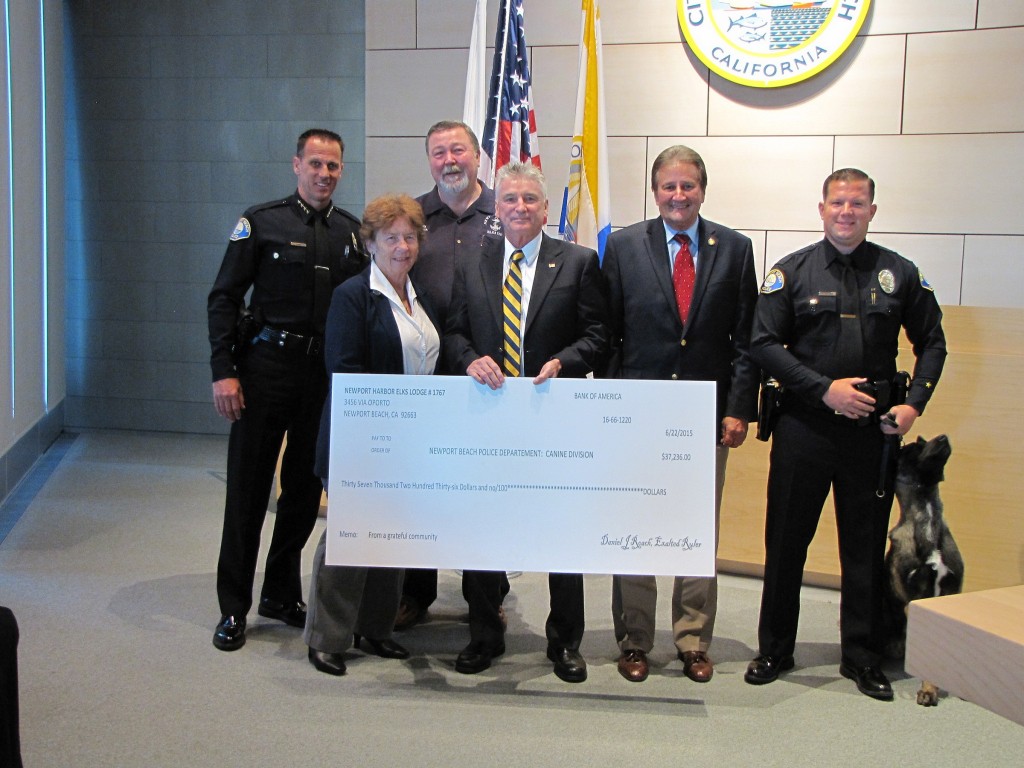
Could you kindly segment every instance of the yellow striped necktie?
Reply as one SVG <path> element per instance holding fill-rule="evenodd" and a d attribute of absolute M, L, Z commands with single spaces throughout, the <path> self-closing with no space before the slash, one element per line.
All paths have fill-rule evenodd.
<path fill-rule="evenodd" d="M 504 344 L 503 370 L 507 376 L 517 377 L 521 375 L 522 363 L 522 349 L 521 328 L 523 283 L 520 263 L 524 257 L 523 251 L 517 250 L 511 254 L 509 269 L 503 288 Z"/>

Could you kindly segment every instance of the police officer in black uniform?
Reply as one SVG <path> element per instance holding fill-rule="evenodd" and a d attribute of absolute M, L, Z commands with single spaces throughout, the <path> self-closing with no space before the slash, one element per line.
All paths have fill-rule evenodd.
<path fill-rule="evenodd" d="M 328 385 L 321 349 L 325 317 L 333 288 L 367 266 L 358 237 L 359 220 L 332 204 L 331 197 L 342 175 L 344 143 L 338 134 L 315 128 L 300 135 L 292 165 L 298 181 L 296 194 L 247 209 L 235 228 L 207 303 L 214 401 L 218 413 L 232 422 L 228 452 L 225 514 L 217 577 L 217 591 L 222 616 L 212 641 L 219 650 L 233 651 L 245 644 L 246 616 L 249 610 L 261 536 L 277 461 L 286 432 L 287 444 L 281 464 L 280 493 L 258 613 L 300 628 L 305 626 L 305 605 L 301 599 L 300 556 L 316 520 L 323 486 L 313 470 L 317 432 Z M 245 312 L 245 296 L 251 287 L 250 303 Z"/>
<path fill-rule="evenodd" d="M 893 495 L 896 444 L 923 411 L 940 376 L 946 353 L 940 310 L 932 289 L 914 264 L 894 252 L 865 240 L 875 210 L 873 181 L 859 169 L 841 169 L 826 178 L 819 210 L 824 226 L 824 240 L 784 257 L 765 277 L 756 308 L 751 348 L 754 361 L 784 387 L 783 403 L 772 438 L 767 498 L 765 572 L 758 634 L 760 654 L 749 665 L 744 678 L 751 684 L 769 683 L 793 666 L 803 566 L 829 489 L 833 491 L 838 532 L 841 573 L 841 674 L 855 681 L 860 692 L 877 699 L 892 700 L 892 688 L 880 669 L 884 550 Z M 893 398 L 900 327 L 905 328 L 916 358 L 912 382 L 904 404 Z"/>

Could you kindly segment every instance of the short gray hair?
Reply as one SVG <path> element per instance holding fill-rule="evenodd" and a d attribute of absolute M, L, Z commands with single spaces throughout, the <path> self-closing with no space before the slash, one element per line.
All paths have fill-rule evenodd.
<path fill-rule="evenodd" d="M 500 188 L 503 181 L 510 178 L 524 179 L 536 182 L 541 188 L 544 200 L 547 201 L 548 197 L 546 179 L 540 168 L 531 163 L 511 162 L 499 168 L 495 177 L 494 186 L 495 198 L 500 197 Z"/>

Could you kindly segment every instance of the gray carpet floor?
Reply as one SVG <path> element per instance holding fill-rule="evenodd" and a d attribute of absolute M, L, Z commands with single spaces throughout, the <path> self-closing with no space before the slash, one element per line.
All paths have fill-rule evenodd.
<path fill-rule="evenodd" d="M 714 656 L 715 679 L 703 686 L 684 679 L 667 630 L 668 606 L 664 605 L 649 680 L 631 685 L 617 674 L 610 611 L 610 576 L 586 577 L 588 630 L 582 648 L 591 668 L 588 682 L 570 686 L 555 678 L 545 657 L 546 577 L 536 573 L 516 577 L 506 607 L 509 616 L 508 651 L 490 670 L 472 677 L 454 673 L 454 657 L 468 639 L 457 573 L 442 571 L 439 599 L 427 623 L 397 637 L 414 653 L 409 661 L 389 661 L 352 651 L 346 677 L 324 676 L 309 665 L 300 631 L 250 614 L 247 646 L 235 653 L 219 653 L 210 642 L 218 611 L 213 585 L 224 494 L 225 438 L 143 433 L 88 432 L 67 441 L 60 461 L 42 462 L 21 501 L 6 539 L 0 545 L 0 603 L 13 608 L 21 627 L 20 663 L 22 748 L 25 766 L 224 766 L 228 765 L 503 766 L 711 764 L 717 766 L 862 766 L 866 765 L 1019 766 L 1024 758 L 1024 728 L 957 697 L 945 696 L 936 709 L 916 706 L 917 683 L 897 666 L 888 668 L 897 696 L 892 704 L 869 700 L 838 674 L 838 594 L 827 590 L 804 589 L 796 669 L 771 686 L 750 687 L 741 678 L 755 647 L 760 581 L 723 575 Z M 321 521 L 303 559 L 307 571 Z M 970 648 L 954 652 L 970 665 Z M 668 579 L 659 584 L 662 596 L 671 593 Z"/>

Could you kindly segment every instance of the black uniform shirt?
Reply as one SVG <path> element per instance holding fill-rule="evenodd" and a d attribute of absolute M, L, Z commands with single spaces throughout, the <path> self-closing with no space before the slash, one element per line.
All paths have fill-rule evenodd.
<path fill-rule="evenodd" d="M 418 289 L 424 293 L 437 314 L 442 327 L 438 329 L 442 334 L 450 303 L 456 263 L 466 258 L 479 258 L 481 241 L 486 230 L 493 225 L 500 235 L 500 223 L 495 217 L 495 200 L 492 190 L 484 186 L 478 198 L 461 216 L 457 216 L 441 199 L 436 188 L 416 198 L 424 210 L 427 234 L 420 248 L 418 260 L 411 273 Z"/>
<path fill-rule="evenodd" d="M 930 286 L 913 263 L 890 250 L 865 240 L 850 256 L 856 273 L 860 322 L 863 338 L 863 354 L 860 360 L 844 359 L 844 346 L 840 344 L 840 308 L 842 304 L 842 254 L 826 239 L 786 256 L 766 275 L 756 306 L 751 352 L 756 363 L 809 404 L 819 406 L 833 379 L 861 376 L 870 380 L 891 380 L 895 374 L 900 330 L 905 328 L 916 358 L 908 404 L 922 413 L 941 374 L 946 354 L 945 340 L 941 325 L 941 311 Z"/>
<path fill-rule="evenodd" d="M 231 236 L 220 270 L 208 298 L 208 317 L 213 381 L 237 376 L 232 351 L 238 314 L 248 290 L 252 288 L 249 306 L 259 322 L 276 329 L 303 335 L 313 335 L 314 267 L 314 218 L 323 215 L 329 239 L 329 261 L 332 288 L 361 271 L 368 263 L 358 237 L 359 221 L 351 214 L 330 204 L 321 213 L 310 207 L 296 193 L 287 198 L 251 207 L 243 215 Z"/>

